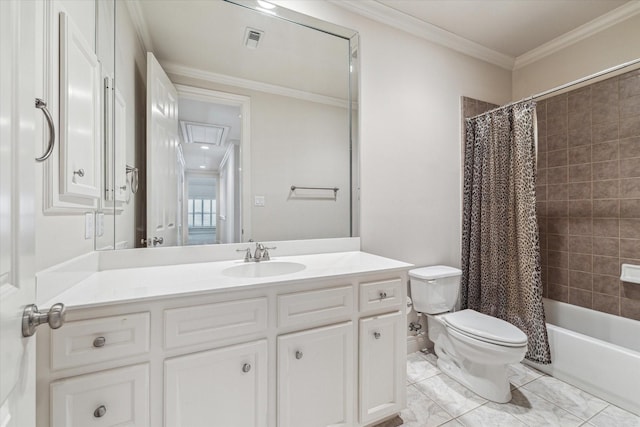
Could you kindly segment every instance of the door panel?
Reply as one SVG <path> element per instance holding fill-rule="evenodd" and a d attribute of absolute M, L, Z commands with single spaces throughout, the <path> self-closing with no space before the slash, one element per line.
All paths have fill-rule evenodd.
<path fill-rule="evenodd" d="M 178 100 L 177 91 L 152 53 L 148 52 L 147 57 L 147 210 L 147 244 L 153 246 L 152 242 L 154 237 L 163 240 L 162 246 L 173 246 L 177 244 L 178 236 L 177 218 L 178 206 L 177 188 L 178 160 Z"/>
<path fill-rule="evenodd" d="M 34 235 L 35 117 L 38 112 L 35 108 L 34 76 L 35 58 L 35 1 L 3 0 L 0 4 L 0 96 L 0 426 L 31 427 L 35 426 L 35 340 L 21 337 L 21 317 L 24 306 L 35 301 L 34 249 Z"/>

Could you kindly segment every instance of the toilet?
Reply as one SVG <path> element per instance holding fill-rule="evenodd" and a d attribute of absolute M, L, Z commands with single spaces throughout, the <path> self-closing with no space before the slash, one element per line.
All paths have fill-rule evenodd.
<path fill-rule="evenodd" d="M 468 309 L 452 312 L 459 294 L 461 270 L 446 266 L 431 266 L 422 268 L 414 269 L 409 272 L 411 293 L 414 309 L 427 315 L 429 339 L 434 343 L 434 350 L 437 357 L 437 364 L 441 371 L 482 397 L 498 403 L 505 403 L 511 400 L 511 392 L 508 377 L 508 366 L 523 360 L 527 350 L 527 335 L 515 326 L 503 320 Z"/>

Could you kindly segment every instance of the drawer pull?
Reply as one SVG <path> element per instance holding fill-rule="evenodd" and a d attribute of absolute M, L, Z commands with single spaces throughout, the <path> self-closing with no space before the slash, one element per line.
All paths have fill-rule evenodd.
<path fill-rule="evenodd" d="M 97 348 L 103 347 L 106 343 L 106 338 L 102 336 L 95 338 L 93 342 L 93 346 Z"/>
<path fill-rule="evenodd" d="M 387 297 L 387 293 L 385 292 L 380 292 L 380 299 L 386 299 Z"/>
<path fill-rule="evenodd" d="M 296 351 L 295 356 L 295 358 L 299 360 L 300 359 L 302 359 L 303 355 L 304 354 L 300 351 Z"/>
<path fill-rule="evenodd" d="M 242 372 L 247 373 L 251 370 L 251 365 L 249 363 L 245 363 L 242 368 Z"/>
<path fill-rule="evenodd" d="M 380 332 L 374 332 L 373 335 L 375 339 L 380 339 L 381 335 Z"/>
<path fill-rule="evenodd" d="M 106 407 L 103 405 L 102 405 L 95 409 L 95 410 L 93 414 L 95 418 L 99 418 L 103 417 L 106 413 Z"/>

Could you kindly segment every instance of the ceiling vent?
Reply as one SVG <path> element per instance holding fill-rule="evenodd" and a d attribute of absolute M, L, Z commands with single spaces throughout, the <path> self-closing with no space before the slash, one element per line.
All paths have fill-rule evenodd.
<path fill-rule="evenodd" d="M 217 125 L 205 123 L 201 123 L 186 121 L 180 121 L 180 124 L 184 143 L 189 144 L 195 143 L 221 147 L 225 144 L 230 128 L 226 126 Z"/>
<path fill-rule="evenodd" d="M 245 31 L 245 35 L 244 42 L 246 47 L 253 49 L 257 48 L 260 41 L 264 35 L 264 31 L 258 30 L 253 28 L 247 27 Z"/>

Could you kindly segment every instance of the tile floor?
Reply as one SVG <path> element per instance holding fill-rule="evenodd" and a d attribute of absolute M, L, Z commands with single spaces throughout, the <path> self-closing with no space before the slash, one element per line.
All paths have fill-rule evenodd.
<path fill-rule="evenodd" d="M 511 378 L 513 399 L 507 404 L 496 404 L 480 397 L 443 374 L 436 366 L 436 356 L 429 353 L 425 354 L 418 352 L 409 355 L 407 361 L 407 407 L 401 414 L 405 427 L 463 427 L 487 426 L 489 427 L 546 426 L 625 427 L 640 427 L 640 417 L 630 413 L 570 385 L 522 364 L 513 365 Z"/>

